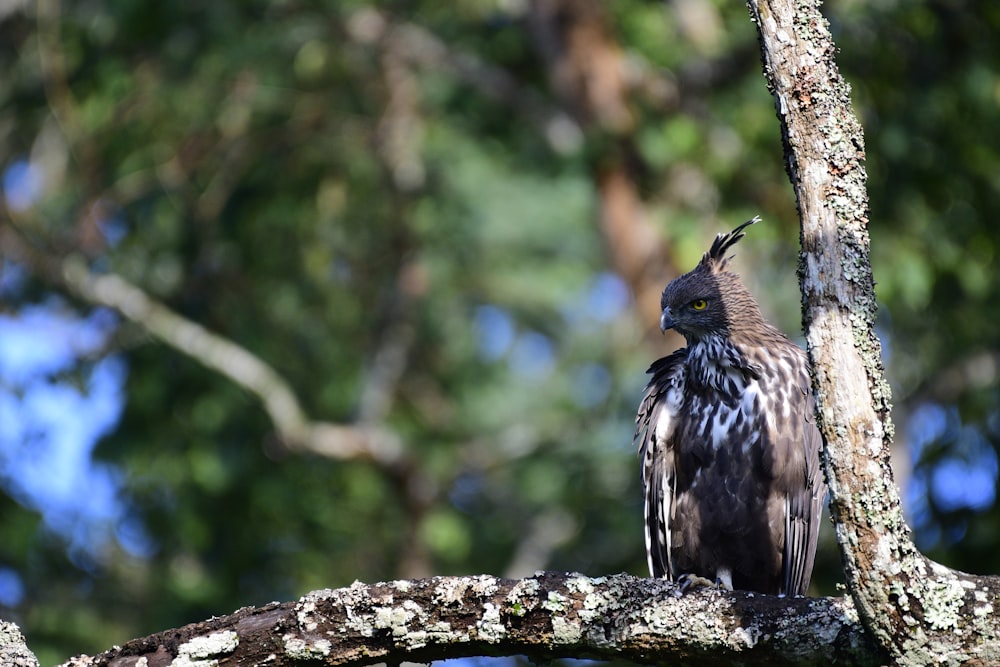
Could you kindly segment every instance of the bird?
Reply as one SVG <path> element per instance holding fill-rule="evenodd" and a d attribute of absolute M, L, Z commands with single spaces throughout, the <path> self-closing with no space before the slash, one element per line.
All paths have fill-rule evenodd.
<path fill-rule="evenodd" d="M 646 550 L 650 575 L 677 583 L 676 596 L 701 586 L 788 596 L 805 595 L 811 579 L 826 485 L 820 465 L 821 436 L 816 424 L 807 353 L 780 331 L 765 321 L 758 304 L 737 273 L 730 270 L 727 252 L 744 237 L 746 228 L 760 221 L 758 216 L 717 237 L 695 268 L 671 281 L 662 292 L 660 331 L 674 330 L 683 336 L 687 345 L 654 362 L 637 414 L 634 438 L 641 458 Z"/>

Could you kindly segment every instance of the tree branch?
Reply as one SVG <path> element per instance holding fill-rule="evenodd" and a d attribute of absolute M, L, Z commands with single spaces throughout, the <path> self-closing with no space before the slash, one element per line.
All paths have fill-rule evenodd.
<path fill-rule="evenodd" d="M 766 77 L 781 121 L 787 169 L 799 206 L 802 248 L 800 274 L 808 349 L 813 366 L 818 419 L 825 443 L 825 467 L 830 489 L 831 508 L 850 590 L 864 625 L 898 664 L 980 664 L 1000 662 L 1000 628 L 993 609 L 1000 599 L 1000 579 L 970 576 L 933 563 L 920 554 L 910 538 L 888 459 L 892 435 L 888 385 L 884 377 L 880 345 L 873 328 L 876 305 L 869 257 L 868 206 L 862 129 L 851 109 L 849 91 L 834 62 L 835 48 L 817 0 L 749 0 L 750 11 L 759 31 Z"/>
<path fill-rule="evenodd" d="M 567 656 L 628 659 L 639 662 L 660 663 L 682 660 L 688 665 L 802 665 L 836 661 L 855 665 L 878 664 L 880 654 L 862 630 L 848 598 L 781 598 L 763 595 L 709 591 L 677 597 L 672 583 L 623 575 L 595 578 L 569 573 L 538 573 L 529 579 L 511 580 L 489 576 L 447 577 L 366 585 L 358 582 L 345 589 L 313 591 L 294 603 L 274 603 L 134 640 L 94 657 L 79 656 L 62 667 L 106 666 L 161 665 L 186 656 L 190 664 L 213 660 L 229 664 L 297 665 L 305 663 L 359 667 L 377 662 L 425 661 L 468 656 L 524 654 L 539 659 Z"/>
<path fill-rule="evenodd" d="M 173 348 L 228 378 L 260 399 L 281 441 L 291 449 L 310 452 L 336 459 L 368 458 L 386 465 L 397 466 L 403 463 L 403 447 L 397 435 L 375 424 L 337 424 L 310 420 L 287 380 L 272 367 L 245 348 L 208 330 L 199 324 L 183 317 L 116 274 L 98 274 L 89 270 L 81 257 L 72 255 L 64 259 L 55 258 L 32 247 L 13 230 L 13 225 L 0 226 L 0 238 L 6 254 L 16 258 L 41 277 L 60 285 L 70 293 L 94 305 L 110 308 Z"/>
<path fill-rule="evenodd" d="M 9 667 L 38 667 L 37 659 L 27 646 L 19 629 L 15 624 L 0 620 L 0 664 Z"/>
<path fill-rule="evenodd" d="M 77 295 L 91 303 L 114 309 L 127 319 L 142 326 L 154 336 L 258 396 L 282 441 L 292 448 L 304 449 L 333 458 L 369 457 L 382 462 L 395 462 L 402 450 L 395 437 L 373 426 L 359 427 L 310 421 L 287 381 L 275 370 L 245 348 L 206 329 L 202 326 L 179 315 L 115 274 L 96 274 L 89 271 L 80 259 L 64 261 L 65 284 Z"/>

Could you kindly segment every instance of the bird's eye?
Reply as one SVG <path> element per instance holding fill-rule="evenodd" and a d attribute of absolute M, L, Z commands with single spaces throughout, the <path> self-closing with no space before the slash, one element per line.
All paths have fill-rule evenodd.
<path fill-rule="evenodd" d="M 690 304 L 692 308 L 697 311 L 701 311 L 705 309 L 708 304 L 706 300 L 702 299 L 697 299 Z"/>

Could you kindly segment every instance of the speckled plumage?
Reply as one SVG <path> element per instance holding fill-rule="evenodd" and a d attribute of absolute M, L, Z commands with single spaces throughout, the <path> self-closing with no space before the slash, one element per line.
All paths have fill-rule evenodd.
<path fill-rule="evenodd" d="M 743 237 L 745 228 L 759 219 L 755 217 L 728 234 L 719 235 L 696 268 L 672 281 L 663 292 L 661 328 L 673 328 L 686 337 L 687 346 L 655 362 L 637 416 L 636 436 L 642 460 L 647 555 L 651 575 L 676 580 L 683 575 L 696 575 L 732 588 L 777 594 L 805 594 L 812 571 L 825 486 L 819 464 L 820 435 L 816 427 L 806 353 L 764 320 L 757 304 L 736 273 L 728 271 L 726 252 Z"/>

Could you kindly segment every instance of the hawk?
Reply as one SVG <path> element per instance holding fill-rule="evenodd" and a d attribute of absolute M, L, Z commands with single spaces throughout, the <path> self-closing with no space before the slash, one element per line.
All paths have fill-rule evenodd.
<path fill-rule="evenodd" d="M 694 269 L 669 283 L 662 294 L 660 330 L 674 329 L 684 336 L 688 345 L 653 363 L 648 372 L 652 374 L 638 410 L 635 435 L 642 461 L 646 553 L 651 576 L 681 583 L 681 592 L 696 584 L 782 595 L 805 595 L 813 567 L 825 486 L 820 467 L 821 436 L 814 421 L 814 404 L 805 352 L 763 318 L 760 308 L 737 274 L 729 270 L 726 254 L 760 218 L 756 217 L 717 238 Z"/>

